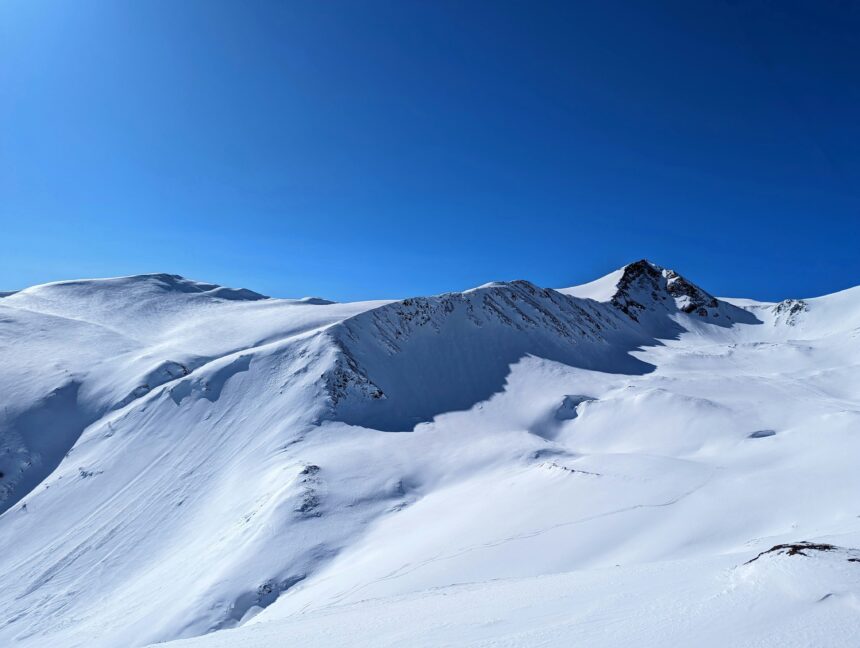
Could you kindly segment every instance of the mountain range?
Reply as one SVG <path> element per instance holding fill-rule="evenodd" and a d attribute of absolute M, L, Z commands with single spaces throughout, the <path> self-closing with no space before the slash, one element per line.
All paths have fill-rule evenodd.
<path fill-rule="evenodd" d="M 524 280 L 490 283 L 466 291 L 399 300 L 337 303 L 322 298 L 278 299 L 167 274 L 56 282 L 0 295 L 0 646 L 203 648 L 293 646 L 857 646 L 860 615 L 860 287 L 821 297 L 769 303 L 714 296 L 676 272 L 642 259 L 586 285 L 550 290 Z"/>

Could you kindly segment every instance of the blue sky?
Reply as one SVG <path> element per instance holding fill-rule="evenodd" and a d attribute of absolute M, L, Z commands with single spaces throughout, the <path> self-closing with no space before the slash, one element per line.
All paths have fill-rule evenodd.
<path fill-rule="evenodd" d="M 676 269 L 715 293 L 769 299 L 820 294 L 860 283 L 860 4 L 835 0 L 770 2 L 763 0 L 516 2 L 282 1 L 137 0 L 8 0 L 0 5 L 0 290 L 58 279 L 165 271 L 282 296 L 320 295 L 337 299 L 404 296 L 461 289 L 492 280 L 527 278 L 546 287 L 582 283 L 642 256 Z"/>

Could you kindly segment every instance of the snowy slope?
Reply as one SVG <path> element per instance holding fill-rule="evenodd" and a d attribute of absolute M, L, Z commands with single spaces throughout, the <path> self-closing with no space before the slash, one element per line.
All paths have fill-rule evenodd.
<path fill-rule="evenodd" d="M 838 548 L 827 552 L 810 551 L 805 558 L 773 555 L 750 564 L 736 566 L 745 556 L 733 555 L 602 568 L 536 577 L 462 584 L 395 597 L 334 606 L 282 620 L 168 644 L 172 648 L 269 648 L 273 646 L 315 647 L 321 645 L 375 648 L 409 645 L 419 648 L 465 645 L 472 647 L 581 645 L 595 648 L 689 646 L 708 648 L 772 646 L 791 647 L 827 646 L 832 648 L 856 646 L 857 593 L 860 588 L 860 567 L 852 560 L 858 554 Z"/>
<path fill-rule="evenodd" d="M 7 585 L 0 594 L 0 646 L 139 646 L 193 636 L 188 646 L 353 645 L 554 645 L 579 639 L 586 645 L 687 644 L 699 636 L 705 645 L 802 645 L 848 645 L 860 628 L 860 566 L 852 547 L 860 547 L 855 458 L 860 455 L 860 288 L 816 299 L 769 304 L 716 298 L 678 274 L 641 260 L 586 286 L 550 291 L 524 281 L 488 284 L 465 292 L 391 302 L 336 304 L 319 299 L 279 300 L 166 275 L 47 284 L 0 297 L 0 389 L 3 395 L 0 438 L 0 570 Z M 805 540 L 831 543 L 839 548 L 791 555 L 775 552 L 743 564 L 774 545 Z"/>

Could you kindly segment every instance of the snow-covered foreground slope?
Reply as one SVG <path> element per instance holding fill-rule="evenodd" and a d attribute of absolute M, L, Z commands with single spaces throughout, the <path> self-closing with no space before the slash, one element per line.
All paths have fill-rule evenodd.
<path fill-rule="evenodd" d="M 585 286 L 554 291 L 523 282 L 490 284 L 461 293 L 391 302 L 335 304 L 319 300 L 278 300 L 165 275 L 48 284 L 0 297 L 0 473 L 0 646 L 139 646 L 189 637 L 188 646 L 355 645 L 552 645 L 579 640 L 584 645 L 852 645 L 860 624 L 860 503 L 856 459 L 860 454 L 860 288 L 812 300 L 773 304 L 717 299 L 680 276 L 642 261 Z M 834 544 L 834 549 L 772 552 L 743 564 L 777 544 L 805 541 Z"/>
<path fill-rule="evenodd" d="M 807 560 L 780 555 L 732 568 L 742 556 L 734 555 L 609 567 L 544 576 L 457 585 L 347 605 L 334 605 L 314 612 L 170 644 L 171 648 L 269 648 L 273 646 L 314 647 L 324 645 L 370 648 L 405 645 L 426 648 L 442 646 L 587 646 L 591 648 L 691 646 L 710 648 L 768 646 L 792 647 L 827 646 L 856 647 L 860 567 L 850 560 L 858 554 L 837 550 L 830 552 L 808 552 Z"/>

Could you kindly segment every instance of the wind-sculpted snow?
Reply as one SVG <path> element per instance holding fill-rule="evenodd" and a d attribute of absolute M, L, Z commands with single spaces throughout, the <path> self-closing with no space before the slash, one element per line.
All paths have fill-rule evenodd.
<path fill-rule="evenodd" d="M 466 409 L 502 390 L 511 365 L 530 355 L 588 369 L 611 373 L 642 374 L 654 367 L 631 356 L 630 351 L 653 340 L 645 337 L 610 307 L 574 298 L 520 281 L 434 297 L 407 299 L 356 315 L 330 329 L 332 338 L 344 355 L 344 366 L 337 376 L 350 375 L 354 378 L 334 380 L 333 391 L 337 419 L 382 430 L 411 430 L 417 423 L 430 420 L 439 413 Z"/>
<path fill-rule="evenodd" d="M 502 390 L 511 365 L 529 355 L 595 371 L 633 375 L 651 372 L 654 367 L 630 354 L 635 350 L 681 334 L 686 328 L 671 316 L 685 313 L 725 327 L 735 322 L 758 323 L 754 315 L 716 299 L 673 271 L 660 269 L 645 260 L 625 267 L 609 304 L 578 298 L 523 281 L 490 284 L 466 292 L 402 300 L 357 315 L 332 328 L 332 337 L 343 353 L 343 362 L 329 382 L 338 420 L 389 431 L 408 430 L 440 413 L 466 409 Z"/>
<path fill-rule="evenodd" d="M 185 638 L 195 647 L 462 645 L 662 645 L 853 646 L 858 628 L 860 517 L 856 457 L 860 455 L 860 289 L 778 304 L 718 299 L 672 271 L 641 260 L 584 287 L 550 291 L 524 281 L 488 284 L 469 291 L 390 302 L 334 303 L 322 299 L 280 300 L 167 275 L 62 282 L 21 290 L 0 300 L 0 545 L 0 646 L 128 648 Z"/>
<path fill-rule="evenodd" d="M 0 380 L 4 398 L 0 426 L 0 513 L 38 485 L 58 464 L 87 426 L 145 396 L 157 387 L 173 381 L 227 354 L 318 328 L 367 307 L 360 305 L 335 307 L 323 313 L 312 305 L 265 299 L 256 294 L 188 280 L 174 275 L 146 275 L 113 279 L 60 282 L 26 289 L 4 299 L 0 307 L 0 343 L 4 365 Z"/>

